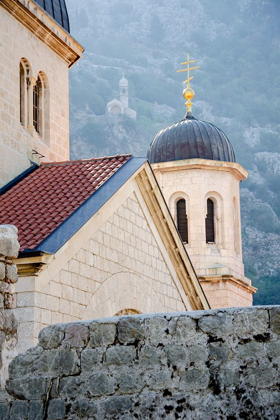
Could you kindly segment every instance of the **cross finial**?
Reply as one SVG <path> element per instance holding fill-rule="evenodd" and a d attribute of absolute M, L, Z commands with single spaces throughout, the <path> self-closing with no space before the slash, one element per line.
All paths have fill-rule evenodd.
<path fill-rule="evenodd" d="M 186 84 L 187 82 L 187 87 L 184 89 L 183 94 L 184 98 L 188 101 L 185 104 L 187 108 L 187 112 L 191 115 L 192 105 L 191 99 L 192 99 L 194 95 L 194 91 L 191 88 L 189 82 L 193 79 L 193 75 L 191 78 L 190 75 L 190 70 L 192 70 L 200 68 L 200 66 L 192 67 L 188 66 L 192 63 L 195 63 L 195 60 L 190 61 L 189 56 L 189 54 L 187 54 L 187 61 L 180 64 L 183 65 L 187 65 L 187 67 L 188 68 L 179 70 L 176 72 L 182 72 L 186 71 L 187 73 L 187 79 L 182 83 Z"/>

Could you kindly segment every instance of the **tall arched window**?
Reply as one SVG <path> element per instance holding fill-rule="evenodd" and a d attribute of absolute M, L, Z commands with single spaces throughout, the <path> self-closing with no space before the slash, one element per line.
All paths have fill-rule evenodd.
<path fill-rule="evenodd" d="M 42 115 L 43 97 L 42 99 L 43 93 L 43 87 L 42 82 L 40 76 L 38 76 L 38 78 L 33 88 L 33 125 L 35 129 L 38 133 L 42 135 Z"/>
<path fill-rule="evenodd" d="M 186 203 L 185 199 L 181 199 L 177 201 L 177 224 L 178 230 L 183 241 L 183 242 L 188 243 L 188 223 L 186 211 Z"/>
<path fill-rule="evenodd" d="M 29 123 L 28 120 L 28 108 L 29 104 L 28 91 L 28 82 L 30 79 L 31 74 L 30 66 L 28 62 L 25 58 L 22 58 L 19 65 L 19 98 L 20 110 L 19 108 L 20 114 L 20 123 L 24 126 L 26 129 Z"/>
<path fill-rule="evenodd" d="M 206 226 L 206 242 L 209 243 L 214 243 L 215 241 L 215 235 L 214 216 L 214 203 L 211 199 L 207 199 L 207 207 Z"/>

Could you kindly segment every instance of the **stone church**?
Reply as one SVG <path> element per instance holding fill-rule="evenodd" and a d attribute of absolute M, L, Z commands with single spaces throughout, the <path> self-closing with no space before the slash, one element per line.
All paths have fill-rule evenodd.
<path fill-rule="evenodd" d="M 113 118 L 113 119 L 123 114 L 135 120 L 136 120 L 137 115 L 136 111 L 130 108 L 129 105 L 129 85 L 128 80 L 124 78 L 124 74 L 123 76 L 119 82 L 119 93 L 120 97 L 118 101 L 118 99 L 114 99 L 107 103 L 106 109 L 106 113 L 109 118 Z"/>
<path fill-rule="evenodd" d="M 239 184 L 248 174 L 235 160 L 233 148 L 223 132 L 211 124 L 197 120 L 189 112 L 182 121 L 159 132 L 148 150 L 148 158 L 136 158 L 127 154 L 69 162 L 69 103 L 68 76 L 69 68 L 81 58 L 84 49 L 70 34 L 68 14 L 64 0 L 0 0 L 1 38 L 1 50 L 7 59 L 1 62 L 0 91 L 1 124 L 0 135 L 0 225 L 13 224 L 18 228 L 20 251 L 15 261 L 18 269 L 19 279 L 15 286 L 14 313 L 19 322 L 19 352 L 35 344 L 40 330 L 50 324 L 129 314 L 160 312 L 189 311 L 214 307 L 247 306 L 252 304 L 252 295 L 255 290 L 244 276 L 241 245 Z M 121 105 L 128 110 L 128 82 L 123 77 L 120 82 Z"/>

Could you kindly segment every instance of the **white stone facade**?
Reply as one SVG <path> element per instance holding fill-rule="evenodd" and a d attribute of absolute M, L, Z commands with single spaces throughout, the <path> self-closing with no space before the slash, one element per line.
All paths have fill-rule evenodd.
<path fill-rule="evenodd" d="M 69 117 L 68 113 L 69 103 L 68 73 L 69 59 L 66 55 L 66 50 L 71 43 L 71 51 L 77 49 L 77 55 L 82 54 L 82 48 L 34 2 L 22 0 L 18 1 L 8 0 L 10 8 L 15 10 L 12 14 L 0 3 L 0 122 L 0 188 L 25 170 L 29 168 L 31 164 L 30 160 L 41 162 L 38 156 L 31 151 L 35 150 L 44 156 L 44 161 L 68 160 L 69 156 Z M 33 111 L 32 107 L 33 95 L 33 86 L 38 77 L 39 73 L 44 76 L 44 105 L 44 132 L 39 135 L 33 127 Z M 28 69 L 23 78 L 26 87 L 25 110 L 25 124 L 20 123 L 20 63 L 23 59 Z M 28 20 L 23 19 L 30 19 L 30 10 L 34 15 L 33 22 L 36 17 L 38 34 L 33 32 Z M 44 37 L 40 27 L 41 21 L 44 28 L 49 27 L 48 37 Z M 57 46 L 51 45 L 51 39 L 50 30 L 55 34 Z M 60 51 L 63 45 L 65 52 Z"/>

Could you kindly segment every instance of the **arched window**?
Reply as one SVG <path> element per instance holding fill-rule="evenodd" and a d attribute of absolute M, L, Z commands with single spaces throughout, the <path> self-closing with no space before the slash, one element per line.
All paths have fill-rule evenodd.
<path fill-rule="evenodd" d="M 20 123 L 23 125 L 26 129 L 29 123 L 28 120 L 28 108 L 29 104 L 28 91 L 28 82 L 30 79 L 31 74 L 29 62 L 24 58 L 22 58 L 19 65 L 19 102 L 20 106 L 19 110 L 20 118 Z"/>
<path fill-rule="evenodd" d="M 183 242 L 188 243 L 188 223 L 186 211 L 186 203 L 185 199 L 181 199 L 177 201 L 177 224 L 178 230 L 183 241 Z"/>
<path fill-rule="evenodd" d="M 215 241 L 215 235 L 214 216 L 214 203 L 211 199 L 207 199 L 207 207 L 206 226 L 206 243 L 214 243 Z"/>
<path fill-rule="evenodd" d="M 35 129 L 38 133 L 42 135 L 42 116 L 43 96 L 43 87 L 42 82 L 40 76 L 38 76 L 38 78 L 33 88 L 33 125 Z"/>

